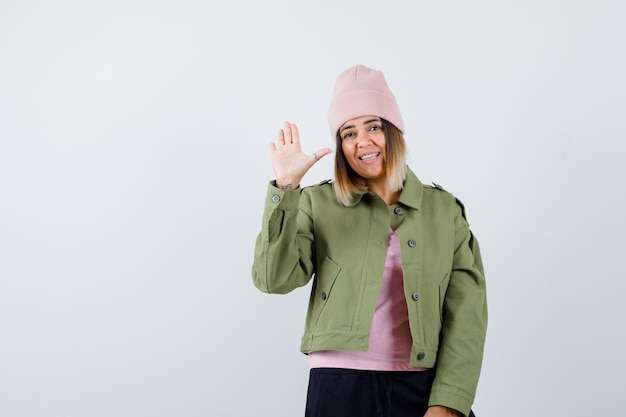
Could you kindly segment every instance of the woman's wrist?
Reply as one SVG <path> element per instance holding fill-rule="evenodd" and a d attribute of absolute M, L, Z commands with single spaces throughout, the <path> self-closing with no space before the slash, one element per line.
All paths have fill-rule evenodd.
<path fill-rule="evenodd" d="M 280 180 L 276 179 L 275 184 L 276 182 L 276 187 L 281 189 L 284 190 L 294 190 L 298 188 L 299 186 L 299 181 L 295 181 L 295 179 L 291 178 L 285 178 Z"/>
<path fill-rule="evenodd" d="M 293 184 L 290 183 L 286 184 L 278 184 L 277 182 L 277 187 L 283 190 L 292 190 L 294 189 Z"/>

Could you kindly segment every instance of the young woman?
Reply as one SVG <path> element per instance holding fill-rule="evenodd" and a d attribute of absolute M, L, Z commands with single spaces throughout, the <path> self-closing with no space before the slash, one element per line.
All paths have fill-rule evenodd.
<path fill-rule="evenodd" d="M 335 179 L 300 189 L 301 180 L 314 163 L 332 151 L 326 147 L 311 155 L 302 153 L 297 126 L 287 122 L 279 132 L 277 144 L 271 143 L 272 164 L 276 178 L 269 186 L 261 231 L 257 239 L 252 273 L 256 287 L 267 293 L 286 293 L 313 280 L 301 351 L 309 356 L 310 373 L 306 409 L 306 417 L 367 417 L 470 416 L 480 372 L 487 322 L 487 310 L 484 274 L 477 241 L 471 233 L 461 202 L 440 187 L 423 185 L 407 166 L 405 160 L 404 124 L 397 103 L 381 72 L 359 65 L 342 72 L 337 79 L 329 111 L 330 129 L 336 140 Z"/>

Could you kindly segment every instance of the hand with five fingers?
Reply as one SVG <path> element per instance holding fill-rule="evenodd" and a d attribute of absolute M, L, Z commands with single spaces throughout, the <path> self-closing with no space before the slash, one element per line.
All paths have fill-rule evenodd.
<path fill-rule="evenodd" d="M 298 188 L 302 179 L 308 170 L 319 160 L 326 155 L 333 151 L 329 148 L 323 148 L 311 155 L 306 155 L 301 151 L 300 140 L 298 130 L 296 125 L 285 121 L 283 129 L 279 129 L 277 143 L 270 143 L 271 156 L 273 169 L 276 177 L 276 183 L 277 187 L 285 189 L 294 189 Z"/>

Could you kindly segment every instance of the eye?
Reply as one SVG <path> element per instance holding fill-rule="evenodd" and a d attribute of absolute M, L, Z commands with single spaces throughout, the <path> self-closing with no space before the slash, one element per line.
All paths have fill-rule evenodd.
<path fill-rule="evenodd" d="M 382 127 L 378 125 L 371 125 L 369 129 L 370 131 L 374 131 L 381 130 Z"/>
<path fill-rule="evenodd" d="M 346 132 L 343 137 L 343 140 L 348 140 L 355 137 L 356 135 L 352 132 Z"/>

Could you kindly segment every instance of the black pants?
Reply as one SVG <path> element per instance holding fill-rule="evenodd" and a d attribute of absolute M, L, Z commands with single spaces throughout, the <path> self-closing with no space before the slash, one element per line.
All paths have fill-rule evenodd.
<path fill-rule="evenodd" d="M 369 371 L 327 368 L 315 368 L 310 371 L 305 417 L 421 417 L 427 412 L 428 402 L 435 371 L 423 371 L 413 372 L 395 371 L 391 372 L 381 371 Z M 469 417 L 475 417 L 472 412 Z"/>

